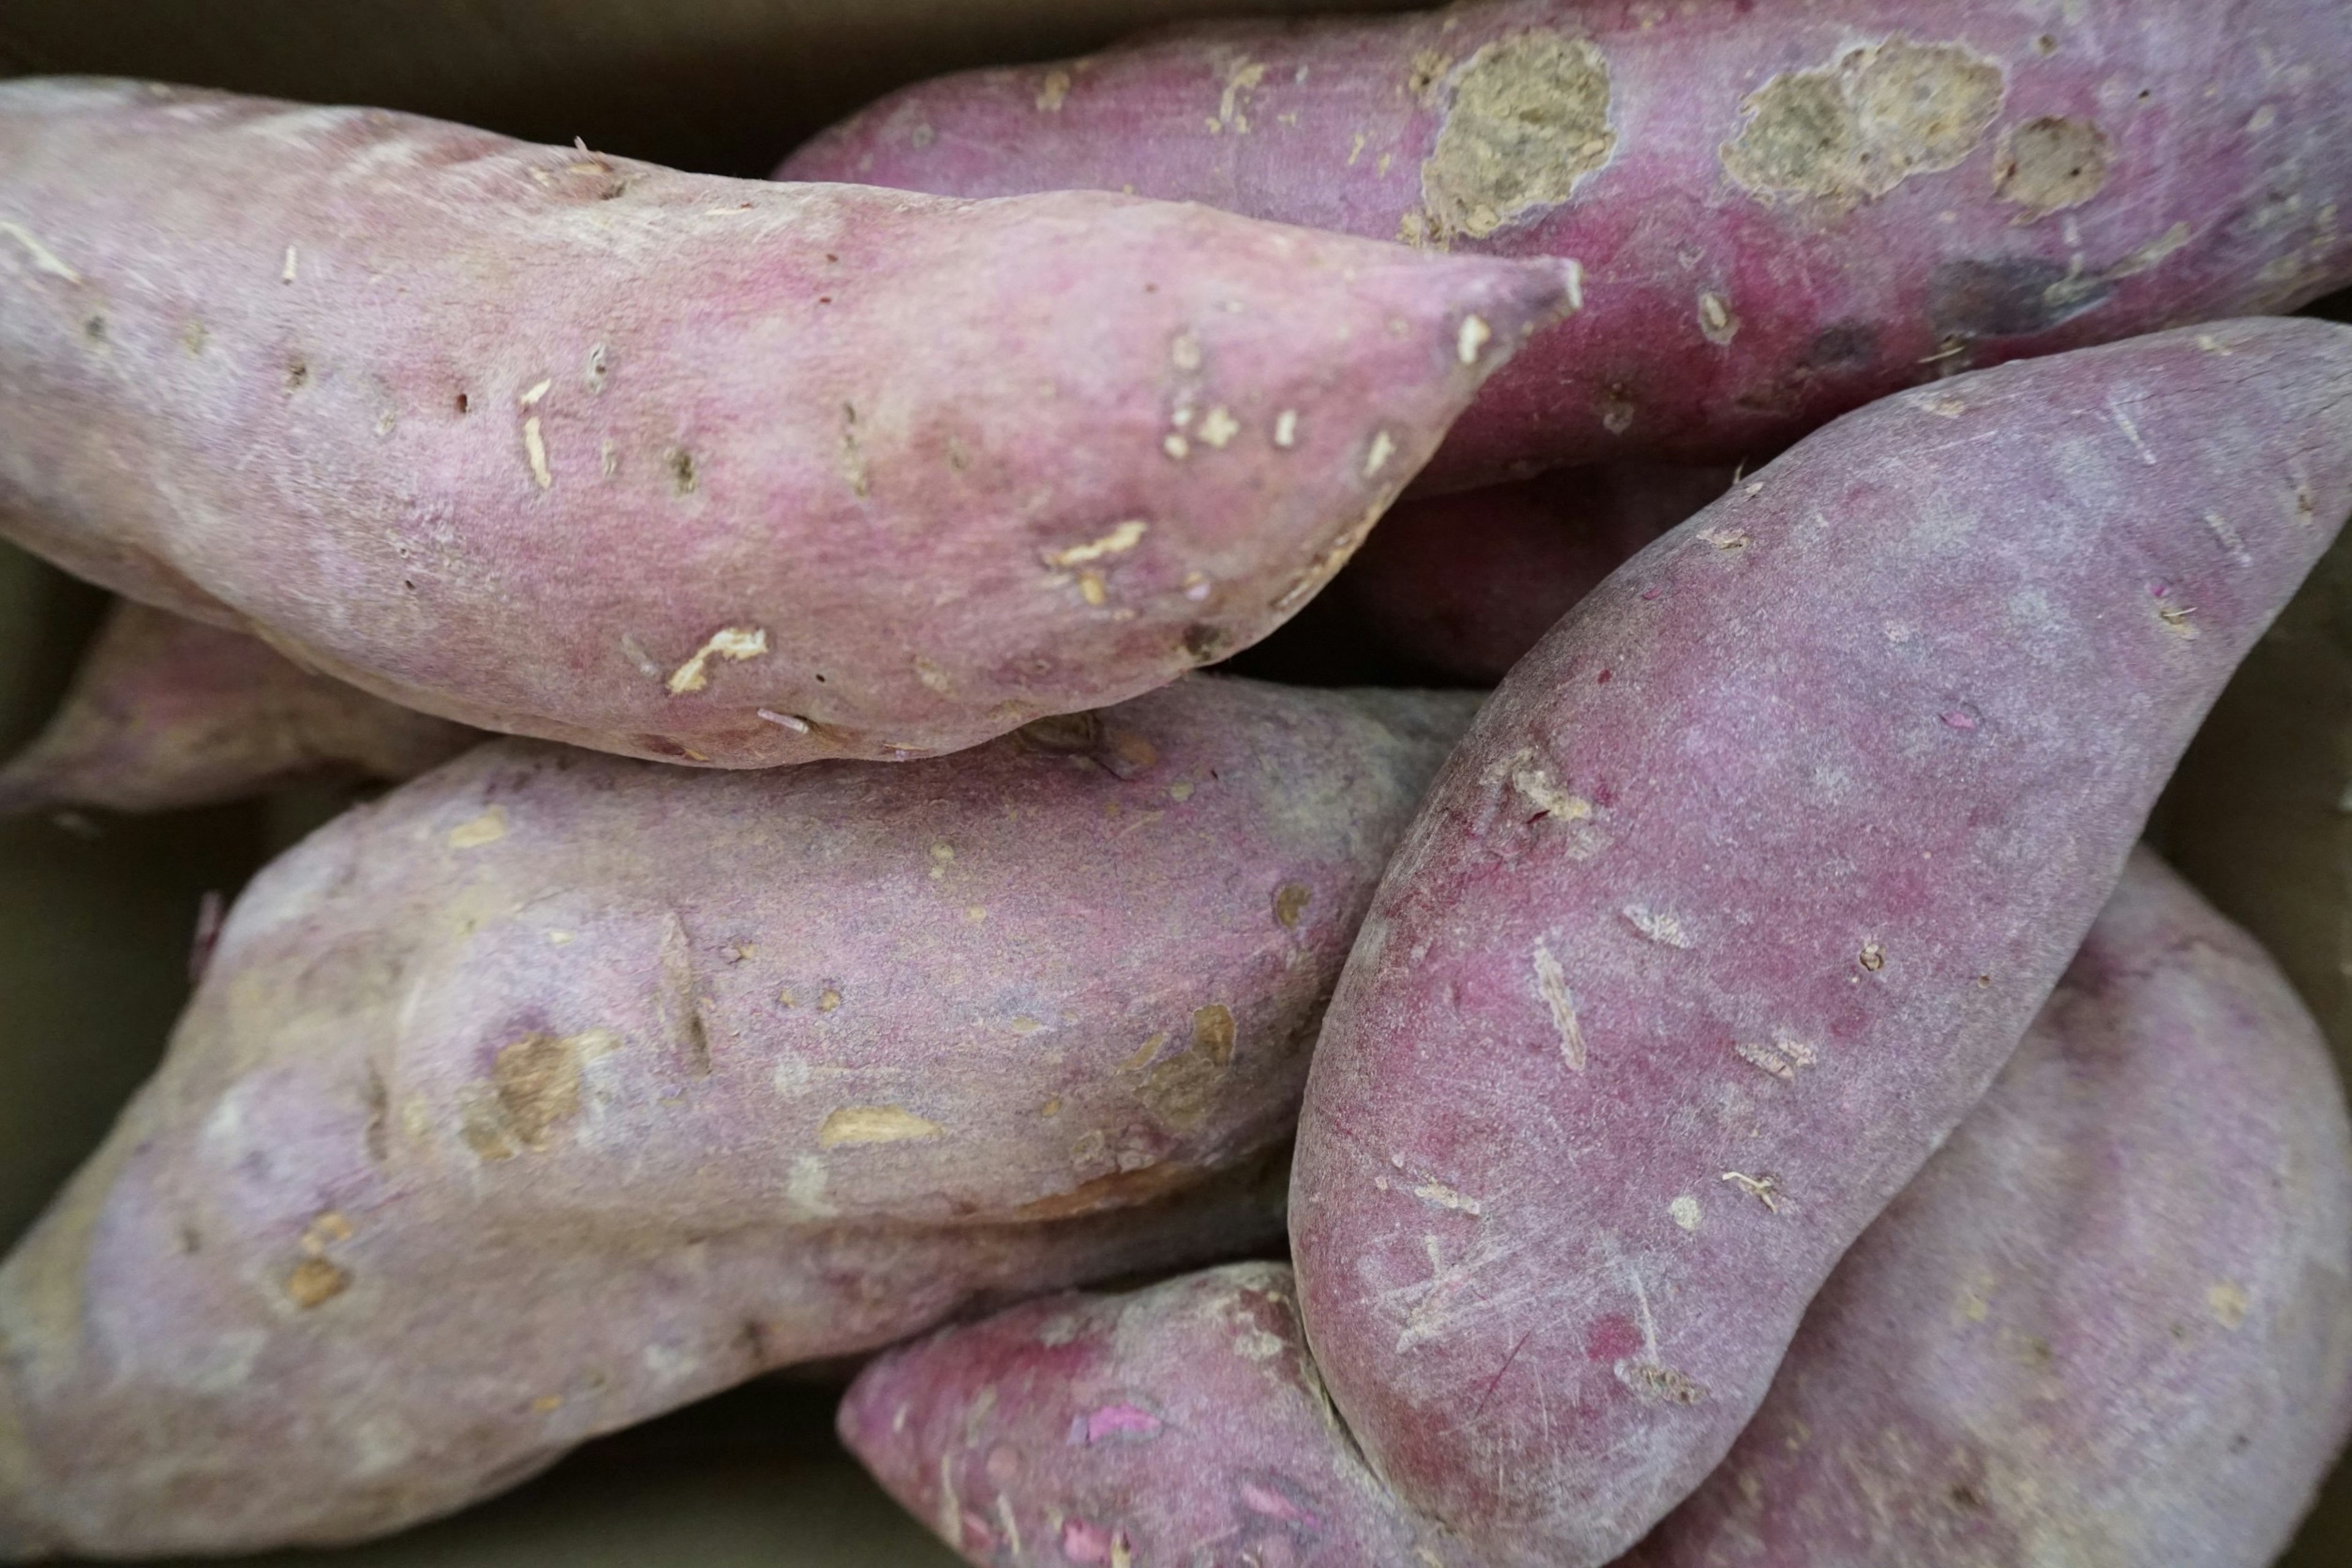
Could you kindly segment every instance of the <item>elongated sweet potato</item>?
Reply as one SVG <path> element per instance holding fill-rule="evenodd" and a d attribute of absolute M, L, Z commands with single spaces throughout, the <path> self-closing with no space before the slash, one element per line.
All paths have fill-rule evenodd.
<path fill-rule="evenodd" d="M 2005 1568 L 2022 1563 L 2166 1563 L 2186 1568 L 2259 1568 L 2278 1552 L 2352 1418 L 2352 1163 L 2341 1092 L 2308 1016 L 2263 953 L 2144 853 L 2134 861 L 2022 1046 L 1950 1141 L 1863 1236 L 1811 1308 L 1764 1405 L 1707 1482 L 1622 1563 L 1627 1568 L 1717 1568 L 1802 1563 L 1826 1568 Z M 866 1369 L 841 1410 L 844 1435 L 898 1496 L 976 1563 L 1108 1560 L 1118 1539 L 1131 1562 L 1339 1568 L 1469 1568 L 1480 1556 L 1397 1505 L 1332 1425 L 1298 1321 L 1289 1269 L 1252 1264 L 1213 1270 L 1125 1297 L 1047 1299 L 890 1353 Z"/>
<path fill-rule="evenodd" d="M 1557 266 L 1430 257 L 1183 206 L 1081 193 L 988 204 L 695 176 L 383 111 L 317 109 L 120 82 L 33 80 L 0 85 L 0 532 L 128 595 L 269 637 L 323 671 L 441 717 L 649 757 L 746 767 L 846 755 L 895 758 L 971 744 L 1039 716 L 1116 702 L 1263 636 L 1335 571 L 1494 365 L 1564 297 Z"/>
<path fill-rule="evenodd" d="M 779 173 L 974 196 L 1087 187 L 1206 202 L 1255 216 L 1469 251 L 1575 258 L 1588 308 L 1575 325 L 1548 333 L 1487 388 L 1431 468 L 1432 482 L 1474 482 L 1519 466 L 1650 456 L 1720 462 L 1780 443 L 1858 404 L 1943 373 L 2212 318 L 2284 310 L 2352 280 L 2352 38 L 2336 0 L 2080 0 L 2021 7 L 2009 0 L 1826 0 L 1800 6 L 1613 0 L 1517 0 L 1392 18 L 1204 25 L 1054 66 L 956 75 L 903 90 L 814 141 Z"/>
<path fill-rule="evenodd" d="M 258 640 L 130 601 L 117 605 L 84 658 L 73 686 L 43 733 L 0 769 L 0 814 L 79 805 L 140 813 L 234 800 L 292 779 L 327 774 L 402 780 L 446 762 L 482 738 L 466 727 L 406 710 L 296 666 Z"/>
<path fill-rule="evenodd" d="M 0 1537 L 21 1552 L 207 1551 L 360 1537 L 449 1509 L 517 1479 L 575 1443 L 777 1365 L 870 1348 L 922 1329 L 985 1291 L 1050 1287 L 1108 1268 L 1161 1268 L 1264 1237 L 1264 1208 L 1207 1199 L 1154 1224 L 1098 1218 L 1187 1192 L 1287 1139 L 1318 1016 L 1386 858 L 1474 700 L 1409 692 L 1317 693 L 1201 677 L 1100 714 L 1046 721 L 950 761 L 728 773 L 673 769 L 511 741 L 490 744 L 334 822 L 265 872 L 237 903 L 164 1065 L 89 1165 L 0 1272 Z"/>
<path fill-rule="evenodd" d="M 1803 1309 L 1840 1255 L 1985 1089 L 2079 943 L 2169 770 L 2232 668 L 2352 511 L 2352 329 L 2291 319 L 2231 322 L 1985 371 L 1873 405 L 1808 440 L 1627 563 L 1515 668 L 1455 752 L 1384 881 L 1328 1013 L 1302 1113 L 1291 1222 L 1302 1312 L 1335 1401 L 1374 1466 L 1405 1498 L 1498 1563 L 1599 1564 L 1627 1548 L 1713 1467 L 1757 1406 Z"/>

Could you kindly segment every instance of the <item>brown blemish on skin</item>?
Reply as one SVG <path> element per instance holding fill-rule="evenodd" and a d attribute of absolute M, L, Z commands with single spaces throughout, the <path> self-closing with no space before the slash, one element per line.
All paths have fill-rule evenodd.
<path fill-rule="evenodd" d="M 2027 224 L 2052 212 L 2081 205 L 2093 198 L 2105 184 L 2112 157 L 2112 142 L 2095 121 L 2046 115 L 2011 128 L 2002 137 L 1993 164 L 1993 184 L 1996 195 L 2026 209 L 2018 221 Z"/>
<path fill-rule="evenodd" d="M 1137 1205 L 1160 1198 L 1191 1184 L 1198 1177 L 1194 1169 L 1178 1163 L 1150 1164 L 1134 1170 L 1117 1172 L 1085 1182 L 1071 1191 L 1035 1200 L 1015 1209 L 1015 1215 L 1024 1220 L 1050 1220 Z"/>
<path fill-rule="evenodd" d="M 1296 929 L 1312 897 L 1311 889 L 1298 883 L 1286 883 L 1277 889 L 1274 897 L 1274 913 L 1278 923 L 1286 929 Z"/>
<path fill-rule="evenodd" d="M 322 1258 L 311 1257 L 304 1258 L 290 1270 L 284 1282 L 284 1294 L 299 1308 L 306 1310 L 314 1309 L 345 1292 L 353 1279 L 349 1271 Z"/>
<path fill-rule="evenodd" d="M 1911 174 L 1947 171 L 1962 163 L 1979 143 L 1999 113 L 2006 85 L 1999 64 L 1958 43 L 1915 44 L 1897 34 L 1882 44 L 1852 49 L 1829 66 L 1776 76 L 1742 103 L 1748 118 L 1738 137 L 1719 149 L 1723 167 L 1735 183 L 1759 197 L 1803 195 L 1847 205 L 1884 196 Z"/>
<path fill-rule="evenodd" d="M 1136 1095 L 1164 1123 L 1181 1130 L 1197 1124 L 1206 1113 L 1234 1055 L 1238 1026 L 1229 1007 L 1219 1003 L 1198 1007 L 1192 1016 L 1192 1041 L 1185 1050 L 1152 1068 Z"/>
<path fill-rule="evenodd" d="M 817 1141 L 821 1149 L 932 1140 L 943 1135 L 944 1130 L 940 1124 L 895 1106 L 845 1106 L 829 1112 L 819 1129 Z"/>
<path fill-rule="evenodd" d="M 2248 1292 L 2236 1284 L 2226 1280 L 2215 1283 L 2207 1289 L 2205 1298 L 2208 1308 L 2214 1318 L 2223 1328 L 2234 1331 L 2244 1324 L 2252 1304 Z"/>
<path fill-rule="evenodd" d="M 503 1123 L 525 1147 L 537 1151 L 544 1149 L 553 1130 L 579 1113 L 582 1073 L 579 1038 L 534 1034 L 499 1049 L 491 1079 Z"/>
<path fill-rule="evenodd" d="M 1707 1398 L 1708 1389 L 1685 1373 L 1655 1363 L 1620 1362 L 1615 1369 L 1618 1379 L 1637 1394 L 1649 1401 L 1695 1406 Z"/>
<path fill-rule="evenodd" d="M 1436 236 L 1486 237 L 1528 212 L 1553 207 L 1571 196 L 1579 182 L 1608 163 L 1618 139 L 1609 123 L 1611 84 L 1605 59 L 1594 44 L 1548 30 L 1537 30 L 1491 42 L 1473 55 L 1453 83 L 1452 106 L 1422 174 L 1423 205 Z"/>
<path fill-rule="evenodd" d="M 683 447 L 672 447 L 666 452 L 664 461 L 671 476 L 674 495 L 683 496 L 694 493 L 698 484 L 696 459 L 692 452 Z"/>
<path fill-rule="evenodd" d="M 181 336 L 181 342 L 184 350 L 192 356 L 202 356 L 208 342 L 209 332 L 201 321 L 192 320 L 184 327 Z"/>

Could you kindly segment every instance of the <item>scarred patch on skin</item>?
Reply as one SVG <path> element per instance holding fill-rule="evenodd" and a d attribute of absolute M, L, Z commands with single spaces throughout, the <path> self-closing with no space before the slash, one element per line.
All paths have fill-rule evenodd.
<path fill-rule="evenodd" d="M 1137 1096 L 1164 1122 L 1180 1129 L 1195 1125 L 1204 1117 L 1234 1057 L 1237 1029 L 1233 1013 L 1223 1004 L 1211 1004 L 1196 1009 L 1192 1017 L 1192 1043 L 1182 1053 L 1151 1068 Z"/>
<path fill-rule="evenodd" d="M 1453 83 L 1452 108 L 1422 171 L 1423 197 L 1430 226 L 1440 239 L 1454 235 L 1486 237 L 1524 214 L 1557 205 L 1570 198 L 1579 182 L 1608 163 L 1618 139 L 1609 121 L 1612 89 L 1606 60 L 1591 42 L 1537 29 L 1490 43 L 1473 55 Z"/>
<path fill-rule="evenodd" d="M 2093 198 L 2105 184 L 2112 157 L 2112 142 L 2095 121 L 2046 115 L 2014 126 L 2003 134 L 1994 163 L 1993 182 L 1997 195 L 2027 209 L 2018 221 L 2030 222 L 2052 212 L 2081 205 Z"/>
<path fill-rule="evenodd" d="M 828 1113 L 818 1131 L 818 1142 L 821 1149 L 929 1140 L 941 1136 L 945 1131 L 940 1124 L 895 1106 L 844 1106 Z"/>
<path fill-rule="evenodd" d="M 536 1032 L 500 1048 L 488 1082 L 467 1085 L 460 1136 L 486 1162 L 513 1158 L 520 1151 L 544 1152 L 556 1130 L 577 1116 L 582 1105 L 583 1064 L 590 1057 L 606 1054 L 619 1047 L 619 1037 L 607 1030 L 592 1030 L 564 1037 Z"/>
<path fill-rule="evenodd" d="M 1807 196 L 1847 204 L 1885 196 L 1911 174 L 1946 171 L 1961 163 L 1979 144 L 1999 113 L 2006 85 L 1999 64 L 1958 43 L 1914 44 L 1898 34 L 1881 44 L 1854 48 L 1826 67 L 1777 76 L 1744 101 L 1748 120 L 1736 139 L 1720 148 L 1723 167 L 1735 183 L 1759 196 Z"/>

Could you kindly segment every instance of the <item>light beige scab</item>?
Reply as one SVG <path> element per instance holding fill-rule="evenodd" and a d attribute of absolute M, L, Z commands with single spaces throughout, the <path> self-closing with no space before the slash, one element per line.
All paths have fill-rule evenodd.
<path fill-rule="evenodd" d="M 1698 313 L 1703 336 L 1710 342 L 1719 346 L 1728 345 L 1737 335 L 1740 324 L 1721 295 L 1710 291 L 1700 294 Z"/>
<path fill-rule="evenodd" d="M 945 1134 L 941 1125 L 896 1106 L 842 1106 L 828 1113 L 818 1130 L 817 1142 L 822 1150 L 932 1140 Z"/>
<path fill-rule="evenodd" d="M 1737 184 L 1759 197 L 1809 197 L 1849 205 L 1885 196 L 1908 177 L 1956 168 L 1979 146 L 1999 113 L 2006 89 L 1998 63 L 1958 43 L 1914 43 L 1898 34 L 1879 44 L 1853 48 L 1824 67 L 1775 76 L 1743 102 L 1746 123 L 1718 153 L 1725 171 Z"/>
<path fill-rule="evenodd" d="M 2025 209 L 2017 221 L 2027 224 L 2054 211 L 2079 206 L 2092 200 L 2106 184 L 2114 146 L 2104 130 L 2093 121 L 2045 115 L 2014 125 L 2003 133 L 1993 163 L 1993 185 L 1997 195 Z"/>
<path fill-rule="evenodd" d="M 1034 100 L 1035 108 L 1042 112 L 1056 112 L 1060 110 L 1072 85 L 1072 77 L 1068 71 L 1055 68 L 1045 74 Z"/>
<path fill-rule="evenodd" d="M 1564 1063 L 1572 1071 L 1582 1073 L 1587 1065 L 1587 1044 L 1563 967 L 1544 942 L 1538 940 L 1534 950 L 1533 969 L 1534 988 L 1549 1013 Z"/>
<path fill-rule="evenodd" d="M 707 689 L 709 666 L 714 658 L 739 663 L 765 655 L 769 650 L 768 634 L 764 628 L 725 627 L 718 631 L 667 679 L 666 685 L 671 696 L 698 692 Z"/>
<path fill-rule="evenodd" d="M 1043 559 L 1047 565 L 1066 568 L 1124 553 L 1140 542 L 1149 531 L 1148 523 L 1140 520 L 1127 520 L 1118 523 L 1103 535 L 1092 541 L 1061 550 L 1044 552 Z"/>
<path fill-rule="evenodd" d="M 535 484 L 543 490 L 551 488 L 552 479 L 540 417 L 534 416 L 524 420 L 522 434 L 528 465 Z"/>
<path fill-rule="evenodd" d="M 1422 165 L 1423 202 L 1437 235 L 1485 237 L 1528 213 L 1553 207 L 1571 197 L 1579 183 L 1607 163 L 1617 145 L 1618 134 L 1610 123 L 1612 88 L 1606 59 L 1591 42 L 1539 28 L 1489 43 L 1474 54 L 1453 80 L 1452 104 L 1430 157 Z"/>
<path fill-rule="evenodd" d="M 470 849 L 496 842 L 506 837 L 508 830 L 507 814 L 504 805 L 493 805 L 476 816 L 450 830 L 446 837 L 447 845 L 454 849 Z"/>
<path fill-rule="evenodd" d="M 79 273 L 62 260 L 27 228 L 15 221 L 0 220 L 0 232 L 13 239 L 26 251 L 37 271 L 58 278 L 70 284 L 79 285 L 84 280 Z"/>

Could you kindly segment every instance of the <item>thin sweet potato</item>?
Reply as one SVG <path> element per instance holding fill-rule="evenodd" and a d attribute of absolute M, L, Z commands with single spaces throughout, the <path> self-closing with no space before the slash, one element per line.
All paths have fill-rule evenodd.
<path fill-rule="evenodd" d="M 1207 1258 L 1271 1238 L 1268 1211 L 1243 1188 L 1132 1216 L 1259 1158 L 1289 1136 L 1316 1021 L 1387 856 L 1474 701 L 1459 694 L 1308 692 L 1199 677 L 1102 713 L 1041 722 L 951 760 L 731 773 L 675 769 L 521 742 L 496 742 L 332 823 L 266 871 L 238 900 L 165 1062 L 100 1152 L 0 1271 L 0 1538 L 14 1553 L 213 1552 L 362 1537 L 446 1510 L 517 1480 L 580 1441 L 783 1363 L 869 1349 L 929 1326 L 982 1295 Z"/>
<path fill-rule="evenodd" d="M 440 717 L 652 758 L 745 767 L 844 756 L 893 759 L 968 745 L 1041 716 L 1117 702 L 1262 637 L 1335 572 L 1492 368 L 1564 299 L 1557 265 L 1446 258 L 1096 193 L 981 203 L 698 176 L 379 110 L 311 108 L 131 83 L 32 79 L 0 84 L 0 532 L 125 595 L 271 638 L 311 667 Z"/>
<path fill-rule="evenodd" d="M 1982 1102 L 1846 1256 L 1810 1310 L 1766 1401 L 1723 1463 L 1621 1568 L 1721 1568 L 1801 1563 L 1823 1568 L 2006 1568 L 2023 1563 L 2161 1563 L 2183 1568 L 2261 1568 L 2281 1547 L 2352 1419 L 2352 1165 L 2342 1094 L 2308 1016 L 2266 956 L 2149 855 L 2136 856 L 2057 990 Z M 1111 1561 L 1116 1541 L 1131 1562 L 1318 1568 L 1468 1568 L 1479 1556 L 1398 1505 L 1334 1427 L 1301 1331 L 1288 1268 L 1246 1264 L 1202 1273 L 1129 1296 L 1044 1300 L 888 1353 L 864 1372 L 840 1413 L 844 1436 L 898 1497 L 977 1563 Z"/>
<path fill-rule="evenodd" d="M 436 766 L 482 739 L 478 731 L 394 705 L 299 667 L 256 639 L 127 600 L 116 605 L 92 642 L 61 705 L 39 736 L 0 768 L 0 815 L 75 805 L 141 813 L 231 801 L 298 778 L 337 775 L 403 780 Z"/>
<path fill-rule="evenodd" d="M 1056 65 L 952 75 L 892 95 L 796 153 L 779 173 L 971 196 L 1087 187 L 1205 202 L 1253 216 L 1467 251 L 1575 258 L 1588 308 L 1576 324 L 1547 333 L 1485 391 L 1428 471 L 1432 482 L 1478 483 L 1520 466 L 1648 458 L 1720 462 L 1779 445 L 1840 412 L 1940 374 L 2214 318 L 2284 310 L 2352 280 L 2352 39 L 2338 0 L 2078 0 L 2022 7 L 2010 0 L 1821 0 L 1800 6 L 1622 0 L 1510 0 L 1397 17 L 1201 25 Z"/>
<path fill-rule="evenodd" d="M 1756 1408 L 1804 1308 L 1840 1256 L 1984 1091 L 2076 949 L 2169 770 L 2231 671 L 2352 511 L 2352 329 L 2291 319 L 2221 323 L 1977 373 L 1872 405 L 1809 439 L 1628 563 L 1513 670 L 1454 753 L 1384 881 L 1327 1016 L 1302 1113 L 1291 1222 L 1302 1313 L 1333 1398 L 1374 1467 L 1406 1500 L 1497 1564 L 1593 1565 L 1621 1553 L 1702 1479 Z"/>

